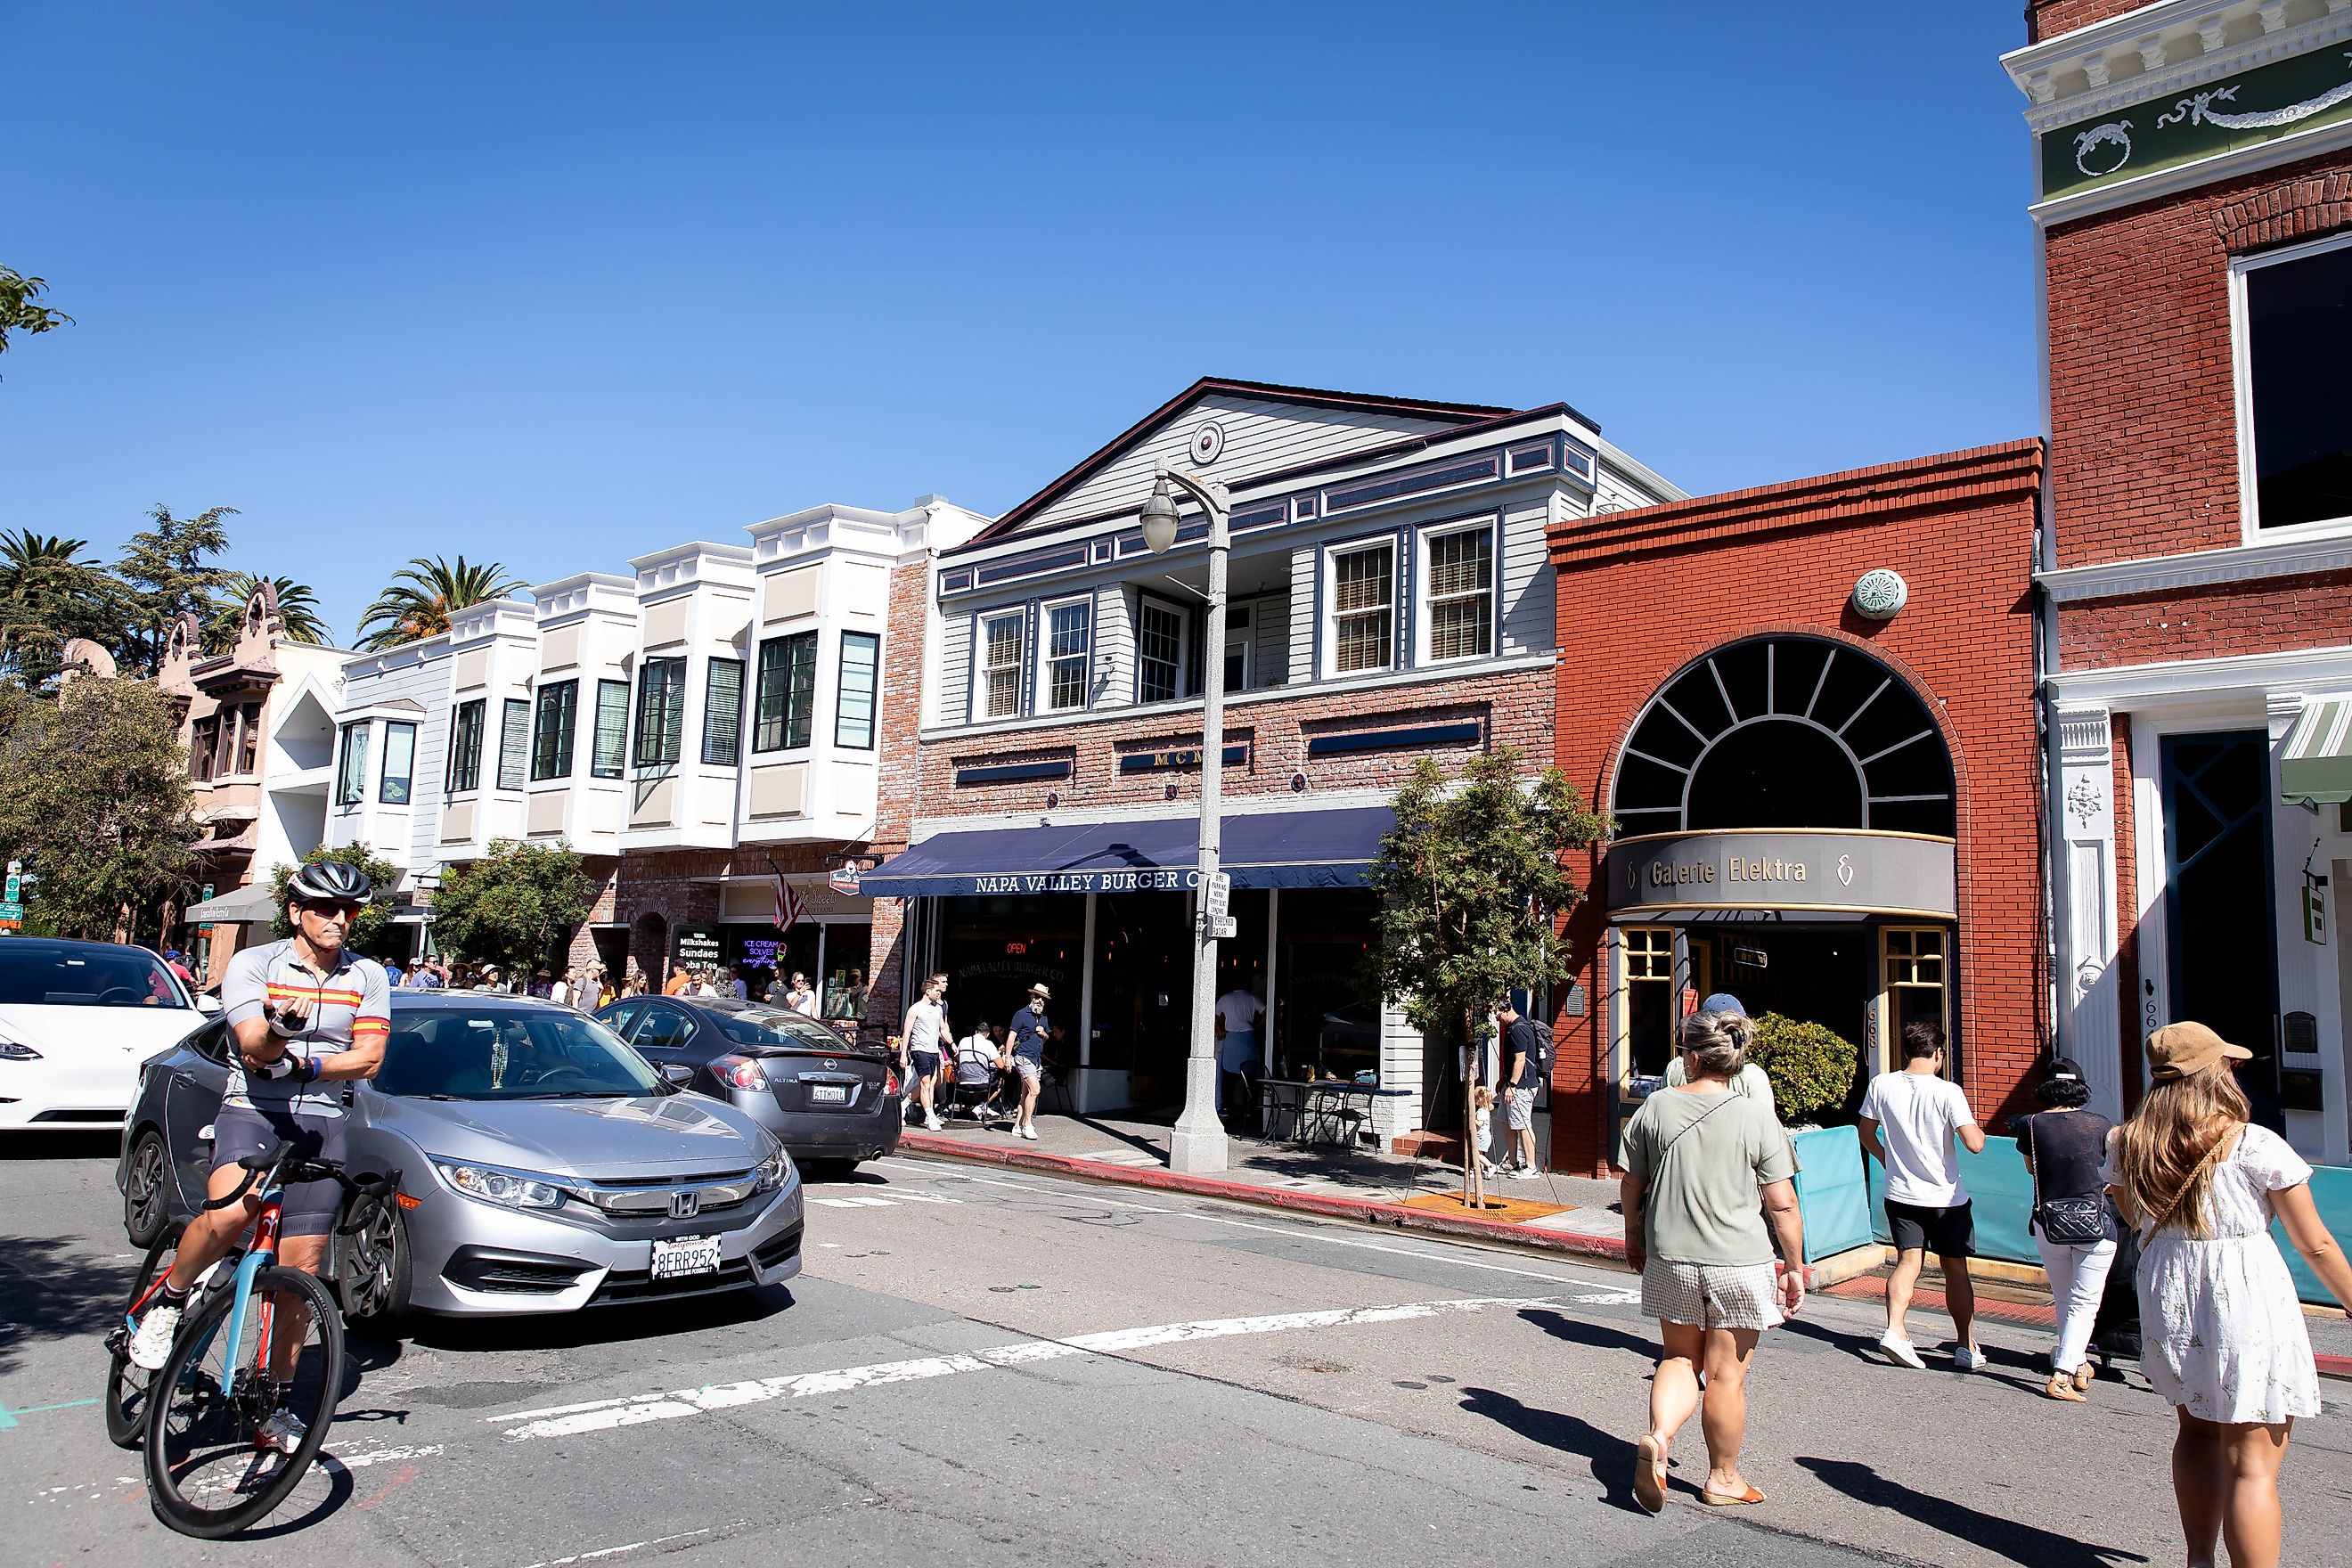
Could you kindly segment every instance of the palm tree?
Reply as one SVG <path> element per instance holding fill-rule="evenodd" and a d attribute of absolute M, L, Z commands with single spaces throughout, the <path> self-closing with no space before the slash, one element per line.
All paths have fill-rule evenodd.
<path fill-rule="evenodd" d="M 331 639 L 330 630 L 319 616 L 313 589 L 282 575 L 266 579 L 274 587 L 282 627 L 288 641 L 316 646 L 327 646 Z M 264 580 L 254 574 L 240 572 L 232 574 L 221 589 L 222 596 L 205 626 L 205 648 L 217 653 L 233 647 L 242 627 L 245 608 Z"/>
<path fill-rule="evenodd" d="M 447 630 L 451 613 L 521 590 L 527 585 L 497 563 L 472 565 L 460 554 L 454 566 L 442 558 L 415 558 L 368 606 L 360 624 L 359 649 L 374 652 L 436 636 Z"/>
<path fill-rule="evenodd" d="M 90 564 L 75 559 L 80 551 L 87 548 L 88 541 L 40 535 L 28 526 L 11 533 L 0 532 L 0 596 L 14 596 L 30 576 L 47 567 L 58 565 L 79 566 Z"/>
<path fill-rule="evenodd" d="M 97 564 L 79 558 L 88 542 L 40 534 L 27 527 L 0 534 L 0 678 L 38 689 L 56 676 L 58 653 L 68 637 L 88 637 L 114 650 L 124 642 L 130 608 L 120 585 Z"/>

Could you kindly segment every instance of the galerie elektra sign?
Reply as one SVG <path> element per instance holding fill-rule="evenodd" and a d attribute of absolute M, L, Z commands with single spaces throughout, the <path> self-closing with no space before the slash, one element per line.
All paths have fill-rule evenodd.
<path fill-rule="evenodd" d="M 1953 841 L 1924 836 L 1850 831 L 1788 829 L 1652 835 L 1617 841 L 1608 850 L 1608 907 L 1612 910 L 1754 908 L 1949 916 L 1957 909 Z"/>

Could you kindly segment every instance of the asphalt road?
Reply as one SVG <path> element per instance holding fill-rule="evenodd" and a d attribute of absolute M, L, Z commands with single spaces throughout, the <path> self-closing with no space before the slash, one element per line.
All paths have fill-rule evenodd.
<path fill-rule="evenodd" d="M 2031 1331 L 1990 1328 L 1991 1373 L 1900 1373 L 1863 1354 L 1877 1328 L 1872 1307 L 1815 1299 L 1800 1327 L 1768 1334 L 1756 1374 L 1747 1471 L 1771 1500 L 1728 1514 L 1696 1503 L 1705 1462 L 1693 1430 L 1678 1457 L 1675 1501 L 1656 1520 L 1633 1508 L 1628 1485 L 1654 1341 L 1620 1271 L 1178 1198 L 899 1158 L 812 1193 L 807 1271 L 791 1287 L 730 1301 L 505 1323 L 425 1322 L 411 1339 L 355 1343 L 362 1376 L 330 1439 L 332 1457 L 264 1529 L 306 1559 L 355 1568 L 418 1563 L 517 1568 L 692 1552 L 684 1568 L 756 1563 L 1318 1564 L 1664 1562 L 1780 1568 L 1884 1561 L 2068 1568 L 2179 1560 L 2164 1466 L 2172 1417 L 2140 1384 L 2103 1384 L 2088 1409 L 2034 1398 Z M 97 1408 L 103 1328 L 135 1264 L 119 1231 L 109 1150 L 88 1144 L 0 1154 L 0 1500 L 8 1563 L 138 1565 L 253 1555 L 253 1545 L 184 1542 L 152 1520 L 134 1457 L 107 1445 Z M 2336 1410 L 2298 1432 L 2287 1475 L 2291 1560 L 2318 1562 L 2352 1527 L 2352 1430 Z"/>

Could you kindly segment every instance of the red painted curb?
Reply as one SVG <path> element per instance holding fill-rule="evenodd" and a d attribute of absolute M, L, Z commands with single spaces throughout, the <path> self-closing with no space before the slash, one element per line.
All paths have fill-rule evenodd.
<path fill-rule="evenodd" d="M 1260 1186 L 1246 1183 L 1178 1173 L 1157 1167 L 1126 1167 L 1030 1150 L 975 1144 L 907 1129 L 901 1135 L 899 1149 L 1013 1168 L 1030 1169 L 1076 1179 L 1175 1192 L 1402 1229 L 1500 1242 L 1532 1249 L 1601 1258 L 1622 1264 L 1625 1251 L 1622 1239 L 1529 1229 L 1523 1225 L 1411 1208 L 1397 1205 Z"/>

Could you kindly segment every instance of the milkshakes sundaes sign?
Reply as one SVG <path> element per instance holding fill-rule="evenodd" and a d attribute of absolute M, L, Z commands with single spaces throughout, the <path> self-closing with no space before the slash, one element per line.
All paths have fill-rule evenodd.
<path fill-rule="evenodd" d="M 1620 840 L 1608 849 L 1607 903 L 1612 911 L 1725 908 L 1800 910 L 1950 917 L 1957 908 L 1953 840 L 1930 837 L 1853 831 L 1786 829 L 1666 834 Z"/>

